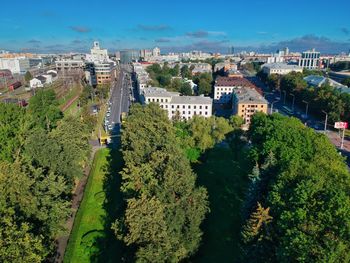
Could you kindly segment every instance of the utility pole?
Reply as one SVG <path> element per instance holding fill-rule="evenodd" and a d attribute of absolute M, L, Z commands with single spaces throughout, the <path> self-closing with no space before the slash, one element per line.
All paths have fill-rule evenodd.
<path fill-rule="evenodd" d="M 327 131 L 327 127 L 328 113 L 323 110 L 321 111 L 326 115 L 325 120 L 324 131 L 326 132 Z"/>
<path fill-rule="evenodd" d="M 342 136 L 340 149 L 343 149 L 344 143 L 345 130 L 345 126 L 343 129 L 343 133 Z"/>
<path fill-rule="evenodd" d="M 291 93 L 290 92 L 290 96 L 294 97 L 293 98 L 292 105 L 292 112 L 294 112 L 294 107 L 295 99 L 295 95 Z"/>
<path fill-rule="evenodd" d="M 308 102 L 304 100 L 302 102 L 306 104 L 306 110 L 305 113 L 307 119 L 308 116 L 308 110 L 309 102 Z"/>

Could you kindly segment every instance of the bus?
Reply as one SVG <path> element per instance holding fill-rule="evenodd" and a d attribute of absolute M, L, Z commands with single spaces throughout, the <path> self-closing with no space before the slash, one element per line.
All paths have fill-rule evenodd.
<path fill-rule="evenodd" d="M 127 112 L 122 112 L 120 117 L 122 125 L 124 123 L 125 123 L 126 118 L 127 116 Z"/>

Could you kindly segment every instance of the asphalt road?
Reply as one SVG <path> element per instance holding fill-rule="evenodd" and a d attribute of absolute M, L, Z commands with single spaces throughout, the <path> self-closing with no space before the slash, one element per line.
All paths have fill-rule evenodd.
<path fill-rule="evenodd" d="M 121 121 L 120 117 L 122 112 L 128 112 L 131 103 L 131 99 L 130 95 L 131 91 L 130 73 L 127 65 L 122 65 L 120 69 L 119 75 L 117 81 L 112 84 L 111 96 L 109 101 L 110 105 L 110 116 L 106 117 L 109 121 L 113 128 L 111 132 L 113 134 L 119 134 L 121 125 Z"/>

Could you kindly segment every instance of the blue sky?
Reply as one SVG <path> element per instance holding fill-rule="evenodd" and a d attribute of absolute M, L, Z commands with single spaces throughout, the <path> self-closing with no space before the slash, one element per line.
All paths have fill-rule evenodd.
<path fill-rule="evenodd" d="M 166 1 L 138 0 L 130 1 L 110 0 L 106 1 L 76 0 L 45 1 L 41 0 L 14 0 L 1 2 L 0 31 L 0 49 L 7 49 L 15 51 L 57 52 L 74 51 L 87 51 L 95 39 L 100 41 L 102 46 L 114 50 L 126 48 L 151 48 L 158 45 L 165 51 L 182 51 L 194 49 L 208 51 L 226 51 L 228 46 L 234 46 L 238 50 L 245 49 L 249 50 L 270 51 L 287 46 L 293 51 L 308 49 L 314 47 L 323 52 L 333 52 L 348 51 L 350 47 L 350 0 L 281 0 L 227 1 L 190 0 Z"/>

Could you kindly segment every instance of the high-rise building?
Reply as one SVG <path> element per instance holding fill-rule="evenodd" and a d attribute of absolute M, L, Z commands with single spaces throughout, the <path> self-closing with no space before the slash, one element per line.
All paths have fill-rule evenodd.
<path fill-rule="evenodd" d="M 160 56 L 160 49 L 157 47 L 155 47 L 152 52 L 152 54 L 155 58 L 156 57 Z"/>
<path fill-rule="evenodd" d="M 134 61 L 138 61 L 140 57 L 140 52 L 137 50 L 121 50 L 120 53 L 120 60 L 122 64 L 125 64 L 130 63 Z"/>
<path fill-rule="evenodd" d="M 228 50 L 228 54 L 233 55 L 234 53 L 234 47 L 232 46 L 230 46 Z"/>
<path fill-rule="evenodd" d="M 289 49 L 290 48 L 286 47 L 284 49 L 284 55 L 287 56 L 289 55 Z"/>
<path fill-rule="evenodd" d="M 320 52 L 315 51 L 315 49 L 311 49 L 313 50 L 310 50 L 302 52 L 301 58 L 299 60 L 299 66 L 309 69 L 316 69 L 320 67 Z"/>

